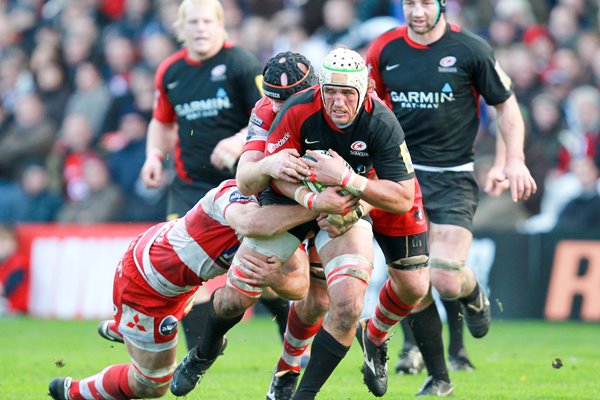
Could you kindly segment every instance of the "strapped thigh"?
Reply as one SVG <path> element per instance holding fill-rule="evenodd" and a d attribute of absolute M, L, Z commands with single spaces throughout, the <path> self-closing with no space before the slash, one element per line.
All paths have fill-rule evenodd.
<path fill-rule="evenodd" d="M 367 259 L 359 254 L 345 254 L 335 257 L 329 261 L 324 268 L 325 275 L 327 280 L 328 288 L 350 277 L 356 278 L 368 285 L 374 265 Z"/>
<path fill-rule="evenodd" d="M 134 378 L 144 386 L 152 388 L 158 388 L 169 384 L 177 365 L 178 364 L 174 361 L 170 366 L 154 370 L 143 368 L 133 358 L 132 361 L 134 367 L 133 372 Z"/>
<path fill-rule="evenodd" d="M 450 271 L 462 271 L 466 266 L 465 261 L 458 261 L 439 258 L 431 258 L 429 263 L 431 268 L 440 269 Z"/>

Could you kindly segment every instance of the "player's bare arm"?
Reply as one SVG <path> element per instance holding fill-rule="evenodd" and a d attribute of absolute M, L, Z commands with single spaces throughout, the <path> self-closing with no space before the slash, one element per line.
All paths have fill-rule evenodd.
<path fill-rule="evenodd" d="M 251 150 L 244 152 L 240 158 L 236 174 L 236 181 L 241 192 L 245 195 L 251 195 L 257 193 L 267 187 L 268 183 L 273 179 L 283 180 L 292 183 L 298 183 L 308 170 L 296 149 L 285 149 L 278 153 L 265 157 L 263 152 Z"/>
<path fill-rule="evenodd" d="M 146 150 L 146 158 L 141 171 L 141 177 L 146 187 L 151 188 L 159 188 L 163 182 L 163 161 L 165 156 L 173 150 L 177 133 L 177 123 L 163 123 L 153 118 L 150 122 L 148 128 Z"/>
<path fill-rule="evenodd" d="M 309 281 L 308 268 L 303 268 L 302 263 L 297 261 L 293 257 L 284 264 L 275 256 L 268 257 L 265 261 L 255 254 L 246 254 L 241 259 L 241 263 L 236 267 L 247 276 L 240 279 L 244 282 L 256 286 L 267 286 L 273 288 L 279 296 L 291 300 L 299 300 L 305 297 L 309 286 Z"/>
<path fill-rule="evenodd" d="M 298 225 L 316 218 L 319 212 L 316 210 L 309 210 L 299 205 L 275 205 L 261 206 L 255 203 L 247 203 L 243 204 L 232 204 L 226 209 L 225 217 L 229 224 L 239 235 L 255 237 L 267 237 L 282 233 Z"/>
<path fill-rule="evenodd" d="M 513 201 L 524 200 L 528 199 L 537 189 L 537 185 L 525 163 L 524 146 L 525 127 L 515 95 L 514 94 L 505 102 L 496 106 L 498 130 L 501 134 L 505 149 L 505 162 L 503 170 L 504 175 L 510 184 L 511 194 Z M 498 159 L 499 154 L 495 157 Z"/>

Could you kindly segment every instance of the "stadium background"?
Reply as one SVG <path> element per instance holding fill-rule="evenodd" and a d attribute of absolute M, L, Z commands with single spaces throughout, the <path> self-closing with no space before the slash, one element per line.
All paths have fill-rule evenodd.
<path fill-rule="evenodd" d="M 159 62 L 176 49 L 172 27 L 179 0 L 5 0 L 0 2 L 0 222 L 16 226 L 25 267 L 21 283 L 19 307 L 3 309 L 6 314 L 21 312 L 44 318 L 102 318 L 112 315 L 110 296 L 113 272 L 118 259 L 130 239 L 150 223 L 161 220 L 165 209 L 164 188 L 150 191 L 143 188 L 137 176 L 144 160 L 145 130 L 150 117 L 154 71 Z M 448 19 L 485 37 L 493 45 L 499 62 L 511 77 L 528 127 L 526 149 L 528 163 L 542 190 L 526 203 L 513 204 L 508 197 L 490 199 L 483 194 L 475 223 L 476 237 L 470 261 L 491 293 L 494 314 L 505 318 L 578 319 L 600 322 L 600 227 L 597 223 L 600 207 L 585 210 L 560 221 L 579 221 L 578 225 L 556 222 L 566 203 L 592 187 L 598 197 L 598 166 L 600 162 L 600 64 L 599 1 L 583 0 L 529 1 L 517 0 L 448 0 Z M 291 49 L 306 54 L 316 66 L 337 42 L 363 52 L 372 38 L 401 21 L 400 1 L 332 0 L 223 0 L 229 37 L 253 53 L 263 62 L 278 51 Z M 490 166 L 494 139 L 494 115 L 483 103 L 481 128 L 476 142 L 477 170 L 481 175 Z M 99 184 L 112 194 L 112 206 L 87 208 L 91 184 L 78 167 L 87 159 L 95 160 L 96 176 L 106 176 Z M 585 172 L 593 176 L 591 184 L 583 180 L 581 171 L 572 171 L 570 160 L 588 158 Z"/>

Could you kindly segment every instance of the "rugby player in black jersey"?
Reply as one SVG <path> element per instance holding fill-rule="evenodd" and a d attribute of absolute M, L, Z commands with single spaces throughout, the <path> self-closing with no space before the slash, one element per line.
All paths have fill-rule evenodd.
<path fill-rule="evenodd" d="M 147 187 L 154 188 L 161 186 L 166 178 L 162 159 L 173 152 L 174 158 L 175 176 L 169 188 L 167 211 L 167 221 L 183 216 L 208 191 L 223 181 L 234 177 L 234 166 L 243 149 L 248 120 L 255 102 L 261 98 L 261 65 L 255 57 L 243 49 L 228 42 L 224 24 L 224 12 L 221 3 L 216 0 L 184 0 L 180 5 L 176 25 L 183 48 L 166 59 L 157 69 L 155 79 L 156 89 L 153 116 L 148 128 L 146 159 L 141 172 L 142 179 Z M 199 308 L 194 308 L 183 320 L 184 330 L 189 349 L 196 343 L 202 316 Z M 287 318 L 288 304 L 279 298 L 263 299 L 263 304 L 275 315 L 279 325 L 284 327 Z"/>
<path fill-rule="evenodd" d="M 377 208 L 382 220 L 402 219 L 413 206 L 416 186 L 409 153 L 404 142 L 403 131 L 396 118 L 384 104 L 370 94 L 372 88 L 365 63 L 358 53 L 345 48 L 337 48 L 328 54 L 321 69 L 319 84 L 293 96 L 284 103 L 271 128 L 265 150 L 266 158 L 288 149 L 295 149 L 300 155 L 309 150 L 328 150 L 333 158 L 328 158 L 314 151 L 310 153 L 317 161 L 304 160 L 313 168 L 309 178 L 330 186 L 338 186 L 360 199 L 366 209 Z M 384 251 L 390 270 L 391 278 L 382 290 L 380 297 L 388 299 L 384 316 L 380 315 L 387 326 L 380 325 L 381 320 L 357 323 L 363 307 L 363 298 L 371 275 L 373 252 L 373 232 L 370 224 L 362 218 L 340 236 L 332 237 L 324 230 L 318 231 L 316 222 L 306 224 L 289 231 L 301 239 L 310 230 L 317 232 L 314 243 L 323 267 L 330 302 L 328 316 L 323 325 L 316 324 L 310 360 L 295 393 L 293 385 L 287 393 L 292 394 L 294 399 L 313 399 L 347 352 L 356 334 L 366 353 L 364 367 L 369 375 L 380 384 L 373 387 L 381 396 L 387 387 L 387 375 L 385 370 L 385 329 L 394 325 L 411 311 L 427 294 L 429 287 L 429 274 L 426 254 L 413 255 L 406 243 L 406 236 L 400 236 L 393 225 L 383 227 L 377 238 Z M 264 203 L 291 203 L 290 197 L 310 208 L 317 197 L 301 185 L 277 181 L 261 196 Z M 376 173 L 376 178 L 367 178 Z M 374 221 L 374 230 L 379 225 Z M 346 160 L 352 169 L 345 165 Z"/>
<path fill-rule="evenodd" d="M 404 129 L 418 179 L 422 189 L 425 208 L 429 222 L 431 281 L 446 302 L 452 336 L 449 349 L 450 359 L 458 368 L 473 369 L 462 344 L 462 315 L 473 337 L 486 336 L 491 323 L 490 305 L 472 270 L 465 265 L 472 239 L 472 221 L 478 202 L 478 189 L 473 170 L 473 143 L 478 129 L 480 94 L 496 111 L 499 136 L 495 163 L 488 176 L 485 190 L 495 196 L 510 187 L 513 201 L 526 199 L 538 189 L 525 163 L 523 148 L 524 138 L 524 124 L 509 78 L 495 60 L 492 49 L 483 39 L 448 22 L 445 15 L 445 0 L 403 0 L 403 9 L 407 24 L 384 33 L 370 44 L 367 54 L 367 61 L 379 95 L 393 111 Z M 430 375 L 418 394 L 444 396 L 452 392 L 444 360 L 440 318 L 435 307 L 430 307 L 405 319 L 412 327 Z"/>

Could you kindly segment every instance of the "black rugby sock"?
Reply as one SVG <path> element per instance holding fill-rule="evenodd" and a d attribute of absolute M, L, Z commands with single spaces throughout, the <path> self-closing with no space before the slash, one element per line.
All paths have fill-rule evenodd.
<path fill-rule="evenodd" d="M 208 302 L 195 304 L 190 312 L 181 320 L 188 350 L 191 349 L 199 343 L 199 337 L 202 335 L 206 322 L 208 307 Z"/>
<path fill-rule="evenodd" d="M 305 400 L 314 399 L 321 388 L 330 376 L 334 370 L 347 353 L 350 348 L 343 345 L 321 327 L 316 335 L 312 344 L 311 357 L 303 375 L 297 390 L 293 398 L 295 400 Z"/>
<path fill-rule="evenodd" d="M 279 297 L 271 298 L 265 298 L 261 297 L 260 301 L 274 317 L 277 324 L 280 336 L 282 340 L 286 329 L 287 319 L 289 311 L 289 301 L 285 299 Z"/>
<path fill-rule="evenodd" d="M 478 298 L 480 294 L 480 287 L 478 283 L 476 282 L 475 288 L 473 290 L 470 294 L 465 297 L 458 299 L 466 305 L 478 299 Z"/>
<path fill-rule="evenodd" d="M 442 334 L 442 324 L 435 302 L 422 311 L 410 315 L 406 317 L 412 328 L 417 344 L 422 355 L 429 375 L 436 379 L 450 382 L 448 371 L 445 361 Z"/>
<path fill-rule="evenodd" d="M 217 315 L 214 306 L 214 292 L 210 300 L 207 304 L 206 316 L 207 316 L 205 325 L 197 347 L 197 355 L 202 359 L 211 359 L 217 357 L 221 349 L 221 343 L 226 332 L 227 332 L 241 320 L 244 314 L 243 313 L 233 318 L 227 319 L 222 318 Z"/>
<path fill-rule="evenodd" d="M 450 355 L 457 356 L 459 351 L 464 348 L 463 333 L 463 325 L 462 308 L 458 300 L 441 300 L 447 313 L 447 319 L 449 330 L 449 335 L 450 339 L 448 352 Z"/>
<path fill-rule="evenodd" d="M 401 326 L 404 337 L 404 342 L 402 350 L 404 352 L 408 352 L 412 348 L 417 346 L 417 344 L 411 327 L 408 318 L 402 319 L 400 324 Z"/>

